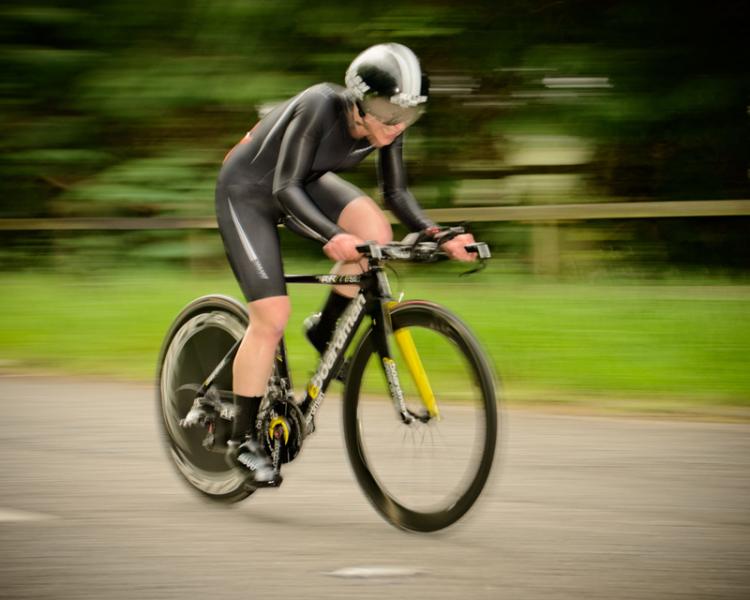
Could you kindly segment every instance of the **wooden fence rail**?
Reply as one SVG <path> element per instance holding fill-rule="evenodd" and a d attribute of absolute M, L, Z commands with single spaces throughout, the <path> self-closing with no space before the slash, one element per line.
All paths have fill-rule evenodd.
<path fill-rule="evenodd" d="M 609 219 L 674 218 L 735 216 L 750 216 L 750 200 L 708 200 L 702 201 L 630 202 L 520 206 L 506 206 L 429 209 L 424 212 L 435 221 L 445 223 L 465 221 L 472 222 L 542 222 L 577 221 Z M 90 218 L 0 219 L 0 230 L 9 231 L 121 230 L 209 229 L 216 228 L 214 217 L 187 218 L 173 217 L 134 218 Z"/>

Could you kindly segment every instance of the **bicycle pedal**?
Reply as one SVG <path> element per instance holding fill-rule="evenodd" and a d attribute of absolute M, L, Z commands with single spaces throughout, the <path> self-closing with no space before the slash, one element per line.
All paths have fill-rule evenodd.
<path fill-rule="evenodd" d="M 278 478 L 268 481 L 258 481 L 249 476 L 242 486 L 249 491 L 253 491 L 260 488 L 276 488 L 280 487 L 283 482 L 283 478 L 279 473 Z"/>

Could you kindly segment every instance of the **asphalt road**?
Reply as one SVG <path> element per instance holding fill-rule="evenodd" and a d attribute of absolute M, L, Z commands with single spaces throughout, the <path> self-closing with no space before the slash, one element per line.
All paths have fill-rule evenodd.
<path fill-rule="evenodd" d="M 308 441 L 299 459 L 287 467 L 282 488 L 262 491 L 230 509 L 203 501 L 180 481 L 168 462 L 158 434 L 152 390 L 147 386 L 45 378 L 0 377 L 0 598 L 69 599 L 288 598 L 573 599 L 750 598 L 750 425 L 675 422 L 549 415 L 518 411 L 506 412 L 502 455 L 485 495 L 464 521 L 442 533 L 425 536 L 400 532 L 384 522 L 370 507 L 354 481 L 343 450 L 338 401 L 333 394 L 323 407 L 315 436 Z"/>

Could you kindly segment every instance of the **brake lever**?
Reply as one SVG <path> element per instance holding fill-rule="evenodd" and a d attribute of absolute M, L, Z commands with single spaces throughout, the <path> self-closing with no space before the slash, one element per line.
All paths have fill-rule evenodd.
<path fill-rule="evenodd" d="M 476 243 L 469 244 L 465 246 L 465 250 L 470 253 L 476 253 L 479 259 L 484 260 L 491 258 L 491 253 L 489 247 L 486 243 L 482 242 L 474 242 Z"/>
<path fill-rule="evenodd" d="M 465 251 L 478 254 L 478 265 L 473 269 L 459 274 L 460 277 L 470 275 L 481 271 L 486 268 L 488 259 L 491 257 L 491 253 L 487 244 L 483 242 L 479 242 L 471 244 L 465 246 Z"/>

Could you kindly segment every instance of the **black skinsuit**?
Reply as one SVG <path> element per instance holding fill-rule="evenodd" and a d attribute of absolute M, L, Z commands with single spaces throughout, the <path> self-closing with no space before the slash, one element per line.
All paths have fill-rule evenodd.
<path fill-rule="evenodd" d="M 219 228 L 231 266 L 248 301 L 286 294 L 277 228 L 278 222 L 285 222 L 291 229 L 325 243 L 342 230 L 335 224 L 341 212 L 350 201 L 367 194 L 333 174 L 358 164 L 375 149 L 366 138 L 357 140 L 351 137 L 348 116 L 353 105 L 344 88 L 330 84 L 320 84 L 309 88 L 277 107 L 259 122 L 227 156 L 219 175 L 216 190 L 216 209 Z M 405 225 L 414 231 L 432 226 L 406 187 L 406 178 L 402 157 L 403 134 L 390 145 L 379 150 L 379 167 L 385 203 Z"/>

